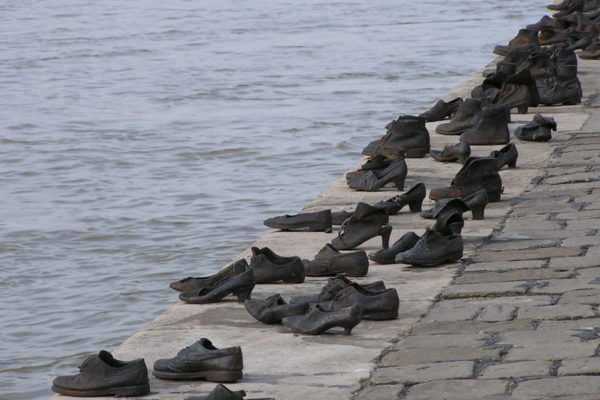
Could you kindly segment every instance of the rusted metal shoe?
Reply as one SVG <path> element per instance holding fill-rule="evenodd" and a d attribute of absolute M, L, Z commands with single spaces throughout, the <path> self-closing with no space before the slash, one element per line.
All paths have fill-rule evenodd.
<path fill-rule="evenodd" d="M 333 299 L 327 302 L 319 303 L 323 309 L 328 311 L 342 309 L 349 306 L 358 305 L 362 311 L 362 318 L 372 320 L 381 320 L 394 319 L 398 316 L 399 298 L 396 289 L 387 289 L 380 291 L 376 291 L 366 290 L 358 285 L 352 284 L 337 292 Z"/>
<path fill-rule="evenodd" d="M 481 110 L 481 102 L 476 99 L 467 99 L 458 105 L 455 113 L 450 122 L 442 124 L 436 127 L 435 131 L 440 134 L 449 135 L 459 135 L 465 131 L 475 126 L 480 118 Z"/>
<path fill-rule="evenodd" d="M 326 285 L 321 289 L 320 293 L 316 294 L 292 297 L 289 303 L 314 303 L 325 302 L 333 299 L 336 293 L 344 288 L 353 284 L 358 285 L 365 290 L 374 291 L 380 291 L 385 289 L 385 285 L 383 281 L 377 281 L 360 285 L 354 282 L 342 275 L 340 275 L 328 279 Z"/>
<path fill-rule="evenodd" d="M 510 141 L 510 135 L 508 127 L 507 113 L 508 114 L 507 106 L 500 104 L 490 104 L 483 108 L 480 119 L 474 127 L 462 133 L 460 138 L 461 142 L 465 142 L 471 145 L 484 145 L 505 144 Z"/>
<path fill-rule="evenodd" d="M 220 282 L 231 277 L 239 274 L 245 271 L 249 268 L 247 261 L 244 259 L 240 259 L 230 264 L 212 276 L 204 277 L 188 277 L 172 283 L 169 285 L 173 289 L 182 292 L 187 292 L 215 286 Z"/>
<path fill-rule="evenodd" d="M 445 145 L 442 151 L 436 150 L 431 150 L 430 154 L 435 161 L 444 162 L 453 162 L 457 161 L 461 163 L 464 163 L 466 159 L 470 156 L 471 152 L 470 146 L 468 142 L 461 140 L 457 144 L 453 145 Z"/>
<path fill-rule="evenodd" d="M 304 282 L 305 276 L 304 267 L 300 258 L 296 256 L 286 257 L 278 255 L 267 247 L 262 248 L 252 247 L 251 250 L 253 254 L 250 263 L 250 268 L 254 274 L 256 284 L 276 283 L 280 282 L 289 283 L 300 283 Z"/>
<path fill-rule="evenodd" d="M 357 305 L 350 306 L 334 310 L 326 311 L 318 304 L 312 304 L 304 315 L 293 316 L 287 317 L 282 320 L 283 324 L 295 332 L 312 335 L 319 335 L 332 328 L 339 327 L 343 327 L 345 335 L 350 335 L 353 328 L 360 323 L 362 319 L 361 312 L 361 307 Z"/>
<path fill-rule="evenodd" d="M 489 157 L 496 159 L 497 169 L 498 171 L 502 169 L 506 165 L 510 168 L 516 168 L 516 165 L 518 157 L 518 153 L 516 145 L 513 143 L 509 143 L 500 150 L 496 150 L 491 152 Z"/>
<path fill-rule="evenodd" d="M 399 239 L 391 246 L 387 249 L 383 249 L 369 254 L 369 259 L 373 260 L 379 264 L 391 264 L 395 263 L 395 256 L 399 253 L 407 250 L 413 247 L 419 240 L 419 236 L 412 232 L 408 232 Z"/>
<path fill-rule="evenodd" d="M 408 170 L 404 158 L 399 158 L 391 162 L 393 163 L 383 170 L 368 170 L 363 174 L 357 178 L 348 182 L 348 186 L 354 190 L 365 191 L 374 191 L 383 187 L 389 183 L 393 183 L 399 191 L 404 189 L 404 182 L 406 178 Z"/>
<path fill-rule="evenodd" d="M 366 253 L 363 251 L 359 251 L 347 253 L 342 253 L 337 250 L 330 244 L 326 244 L 315 256 L 312 261 L 307 260 L 303 260 L 304 267 L 306 276 L 334 276 L 339 274 L 343 274 L 350 277 L 361 277 L 367 275 L 368 271 L 369 263 Z"/>
<path fill-rule="evenodd" d="M 515 137 L 521 140 L 528 141 L 532 141 L 545 142 L 550 140 L 552 136 L 551 130 L 557 131 L 557 124 L 553 117 L 545 117 L 538 113 L 534 116 L 533 120 L 522 126 L 518 127 L 515 131 Z"/>
<path fill-rule="evenodd" d="M 444 119 L 449 117 L 455 113 L 458 106 L 463 100 L 463 99 L 459 97 L 446 102 L 442 99 L 438 100 L 435 105 L 425 112 L 419 115 L 419 117 L 423 118 L 428 122 L 440 121 Z"/>
<path fill-rule="evenodd" d="M 389 215 L 396 215 L 407 203 L 411 212 L 417 212 L 421 211 L 422 203 L 426 195 L 426 186 L 422 183 L 418 183 L 401 195 L 395 196 L 387 200 L 379 202 L 372 206 L 383 210 Z"/>
<path fill-rule="evenodd" d="M 308 309 L 308 302 L 291 304 L 286 302 L 278 293 L 263 300 L 246 300 L 245 305 L 246 309 L 250 315 L 259 321 L 268 324 L 274 324 L 281 323 L 282 319 L 289 316 L 300 315 L 304 314 Z"/>
<path fill-rule="evenodd" d="M 397 255 L 395 261 L 399 263 L 423 267 L 456 262 L 462 258 L 463 254 L 463 241 L 461 235 L 444 235 L 429 228 L 426 231 L 414 247 Z"/>
<path fill-rule="evenodd" d="M 331 232 L 332 228 L 332 219 L 331 210 L 325 210 L 311 213 L 303 213 L 295 215 L 285 215 L 271 218 L 264 220 L 263 224 L 274 229 L 287 230 L 302 231 L 319 232 L 317 231 Z"/>
<path fill-rule="evenodd" d="M 351 217 L 346 220 L 342 225 L 337 237 L 332 240 L 331 245 L 338 250 L 350 250 L 358 246 L 371 238 L 378 236 L 382 236 L 382 244 L 384 248 L 388 248 L 392 227 L 387 225 L 389 218 L 386 213 L 382 210 L 360 201 Z"/>
<path fill-rule="evenodd" d="M 207 287 L 200 289 L 181 293 L 179 296 L 180 300 L 192 304 L 202 304 L 219 302 L 228 295 L 232 295 L 236 296 L 239 303 L 251 298 L 251 292 L 256 284 L 252 267 L 247 270 L 237 275 L 228 278 L 219 282 L 214 287 Z"/>

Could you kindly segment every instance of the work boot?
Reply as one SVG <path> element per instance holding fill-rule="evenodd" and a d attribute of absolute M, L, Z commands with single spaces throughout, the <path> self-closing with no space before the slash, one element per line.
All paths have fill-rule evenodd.
<path fill-rule="evenodd" d="M 447 102 L 442 99 L 438 100 L 435 105 L 425 112 L 419 115 L 419 117 L 423 118 L 428 122 L 440 121 L 450 116 L 455 113 L 458 106 L 463 100 L 463 99 L 459 97 Z"/>
<path fill-rule="evenodd" d="M 553 117 L 545 117 L 538 113 L 534 116 L 533 120 L 522 126 L 518 127 L 515 131 L 515 137 L 525 141 L 534 141 L 545 142 L 550 140 L 552 136 L 551 130 L 557 131 L 557 125 Z"/>
<path fill-rule="evenodd" d="M 339 275 L 328 279 L 326 285 L 321 289 L 320 293 L 316 294 L 292 297 L 289 303 L 316 303 L 325 302 L 333 299 L 336 293 L 344 288 L 353 284 L 358 285 L 362 288 L 369 291 L 380 291 L 385 289 L 385 285 L 382 280 L 360 285 L 354 282 L 342 275 Z"/>
<path fill-rule="evenodd" d="M 536 107 L 539 103 L 539 95 L 536 83 L 528 69 L 525 69 L 508 78 L 504 83 L 498 95 L 495 99 L 494 103 L 499 104 L 505 104 L 511 109 L 516 107 L 520 113 L 527 113 L 528 108 L 529 106 Z"/>
<path fill-rule="evenodd" d="M 331 232 L 332 228 L 332 219 L 331 210 L 324 210 L 319 212 L 307 213 L 303 213 L 295 215 L 286 215 L 270 218 L 263 221 L 263 224 L 273 229 L 318 232 L 318 231 Z"/>
<path fill-rule="evenodd" d="M 337 237 L 332 240 L 331 245 L 338 250 L 350 250 L 358 246 L 368 240 L 376 236 L 382 236 L 382 244 L 385 249 L 389 246 L 389 238 L 391 233 L 392 227 L 386 225 L 390 219 L 387 214 L 382 210 L 363 202 L 359 202 L 352 216 L 343 223 Z"/>
<path fill-rule="evenodd" d="M 302 315 L 308 310 L 309 304 L 307 303 L 302 303 L 288 304 L 278 293 L 263 300 L 245 300 L 245 306 L 249 314 L 257 320 L 267 324 L 272 324 L 281 323 L 281 320 L 286 317 L 296 315 Z"/>
<path fill-rule="evenodd" d="M 474 99 L 466 99 L 457 106 L 456 112 L 450 122 L 442 124 L 436 127 L 435 132 L 446 135 L 459 135 L 463 132 L 475 126 L 480 117 L 481 111 L 481 101 Z"/>
<path fill-rule="evenodd" d="M 510 135 L 508 127 L 507 114 L 507 106 L 500 104 L 491 104 L 484 107 L 482 111 L 481 117 L 476 126 L 468 130 L 461 134 L 460 140 L 471 145 L 484 145 L 503 144 L 508 143 L 510 139 Z"/>
<path fill-rule="evenodd" d="M 295 332 L 312 335 L 319 335 L 332 328 L 337 327 L 343 327 L 345 335 L 350 335 L 353 328 L 362 321 L 361 308 L 359 305 L 353 305 L 346 307 L 333 310 L 325 310 L 318 304 L 311 304 L 306 314 L 287 317 L 282 320 L 283 324 Z"/>
<path fill-rule="evenodd" d="M 457 144 L 453 145 L 446 145 L 441 151 L 437 150 L 431 150 L 430 154 L 435 161 L 444 162 L 452 162 L 457 161 L 461 163 L 464 163 L 471 153 L 470 145 L 465 141 L 461 140 Z"/>
<path fill-rule="evenodd" d="M 540 92 L 540 103 L 547 105 L 555 105 L 559 104 L 568 105 L 576 105 L 581 103 L 582 93 L 581 85 L 578 78 L 565 79 L 558 77 L 555 79 L 545 81 Z M 559 69 L 563 71 L 568 71 L 569 67 L 562 67 Z M 575 70 L 575 65 L 569 69 Z"/>
<path fill-rule="evenodd" d="M 429 133 L 425 126 L 425 119 L 420 117 L 404 115 L 386 125 L 387 134 L 383 138 L 377 149 L 373 153 L 363 152 L 363 154 L 370 156 L 381 154 L 386 155 L 389 153 L 394 153 L 402 149 L 406 158 L 420 158 L 430 151 L 430 144 Z"/>
<path fill-rule="evenodd" d="M 575 66 L 574 73 L 571 69 L 567 72 L 572 74 L 571 78 L 577 76 L 577 68 L 578 62 L 577 55 L 572 47 L 568 44 L 558 44 L 550 47 L 551 55 L 555 65 L 558 68 L 564 66 Z M 565 72 L 561 72 L 562 76 Z"/>
<path fill-rule="evenodd" d="M 417 212 L 421 211 L 422 203 L 426 193 L 426 189 L 424 183 L 418 183 L 401 195 L 395 196 L 387 200 L 378 202 L 372 206 L 384 210 L 387 215 L 396 215 L 404 206 L 408 204 L 411 212 Z"/>
<path fill-rule="evenodd" d="M 337 292 L 332 300 L 324 303 L 318 303 L 325 311 L 342 309 L 349 306 L 359 305 L 362 310 L 362 318 L 370 320 L 383 320 L 394 319 L 398 316 L 399 298 L 396 289 L 387 289 L 379 291 L 374 291 L 366 290 L 358 285 L 352 284 Z"/>
<path fill-rule="evenodd" d="M 391 246 L 387 249 L 383 249 L 369 254 L 369 259 L 373 260 L 379 264 L 391 264 L 395 263 L 395 256 L 399 253 L 407 250 L 411 248 L 416 244 L 420 237 L 413 232 L 408 232 L 399 239 Z"/>
<path fill-rule="evenodd" d="M 509 143 L 501 149 L 496 151 L 492 151 L 489 157 L 495 159 L 497 164 L 497 169 L 498 171 L 506 165 L 510 168 L 516 168 L 516 164 L 518 156 L 518 152 L 515 143 Z"/>
<path fill-rule="evenodd" d="M 393 183 L 398 190 L 403 190 L 405 181 L 407 174 L 407 166 L 404 158 L 398 158 L 389 166 L 383 170 L 367 170 L 365 174 L 353 180 L 348 182 L 348 186 L 352 189 L 360 191 L 374 191 L 383 187 L 389 183 Z"/>
<path fill-rule="evenodd" d="M 212 276 L 204 277 L 188 277 L 172 283 L 169 285 L 173 289 L 182 292 L 186 292 L 214 286 L 220 282 L 235 275 L 237 275 L 245 271 L 249 268 L 247 261 L 244 259 L 240 259 L 230 264 Z"/>
<path fill-rule="evenodd" d="M 538 37 L 538 32 L 536 31 L 525 29 L 520 29 L 517 35 L 511 40 L 507 46 L 496 46 L 493 52 L 498 55 L 502 56 L 506 56 L 509 50 L 516 48 L 527 49 L 533 46 L 538 48 L 539 44 Z"/>
<path fill-rule="evenodd" d="M 397 255 L 395 261 L 399 263 L 422 267 L 433 266 L 446 263 L 454 263 L 461 259 L 463 255 L 463 241 L 461 235 L 444 235 L 428 228 L 414 247 Z"/>
<path fill-rule="evenodd" d="M 444 198 L 466 197 L 476 192 L 481 189 L 485 189 L 491 202 L 499 202 L 502 190 L 502 181 L 497 170 L 497 161 L 493 158 L 485 158 L 469 157 L 461 169 L 456 175 L 452 182 L 450 187 L 441 188 L 437 188 L 430 191 L 429 199 L 438 200 Z"/>
<path fill-rule="evenodd" d="M 352 277 L 359 277 L 367 275 L 368 271 L 369 263 L 366 253 L 362 251 L 347 253 L 341 253 L 329 244 L 326 244 L 316 255 L 312 261 L 307 260 L 303 260 L 304 267 L 306 276 L 334 276 L 340 274 Z"/>
<path fill-rule="evenodd" d="M 250 267 L 254 274 L 256 284 L 276 283 L 281 281 L 285 283 L 302 283 L 305 279 L 305 273 L 303 264 L 299 257 L 295 256 L 288 257 L 280 256 L 267 247 L 262 248 L 252 247 L 251 250 L 253 254 L 250 263 Z"/>

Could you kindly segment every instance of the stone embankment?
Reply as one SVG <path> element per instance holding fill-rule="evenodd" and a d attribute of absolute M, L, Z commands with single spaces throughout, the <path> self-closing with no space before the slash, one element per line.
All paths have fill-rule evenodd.
<path fill-rule="evenodd" d="M 421 269 L 398 265 L 371 265 L 368 277 L 355 279 L 361 284 L 381 279 L 397 290 L 401 301 L 399 318 L 391 321 L 362 321 L 348 337 L 337 334 L 310 336 L 294 334 L 283 326 L 263 325 L 248 315 L 243 305 L 232 300 L 210 305 L 174 304 L 113 352 L 118 359 L 145 358 L 149 368 L 157 358 L 173 357 L 178 350 L 206 336 L 219 347 L 241 345 L 244 355 L 245 379 L 227 387 L 248 392 L 248 398 L 272 397 L 279 400 L 399 399 L 542 399 L 600 400 L 600 319 L 597 308 L 600 301 L 600 62 L 580 62 L 580 78 L 584 91 L 584 103 L 579 106 L 542 107 L 530 109 L 529 115 L 512 114 L 511 132 L 540 112 L 557 120 L 559 131 L 549 143 L 516 142 L 520 155 L 516 169 L 500 171 L 505 189 L 501 202 L 489 204 L 484 221 L 465 220 L 465 257 L 463 263 Z M 295 255 L 310 259 L 337 234 L 333 233 L 270 232 L 253 245 L 270 248 L 280 255 Z M 304 209 L 352 210 L 358 201 L 373 203 L 398 194 L 391 188 L 371 193 L 351 191 L 340 178 Z M 428 189 L 449 184 L 461 165 L 438 163 L 429 158 L 407 160 L 409 171 L 406 188 L 423 181 Z M 181 399 L 210 392 L 215 383 L 165 381 L 152 378 L 150 399 Z M 257 285 L 252 295 L 257 299 L 278 293 L 285 297 L 319 292 L 326 278 L 310 278 L 302 285 Z M 389 220 L 393 227 L 392 242 L 410 230 L 420 234 L 432 223 L 404 210 Z M 468 97 L 472 87 L 483 79 L 479 73 L 444 98 Z M 433 148 L 439 149 L 457 139 L 433 133 L 436 123 L 428 123 Z M 500 146 L 472 146 L 474 156 L 485 156 Z M 378 237 L 359 247 L 369 252 L 378 249 L 381 243 Z M 426 199 L 424 209 L 434 204 Z M 239 257 L 250 257 L 249 249 Z"/>

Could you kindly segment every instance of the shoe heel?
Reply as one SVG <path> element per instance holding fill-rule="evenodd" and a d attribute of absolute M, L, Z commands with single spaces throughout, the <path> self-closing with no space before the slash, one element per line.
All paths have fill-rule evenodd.
<path fill-rule="evenodd" d="M 423 199 L 420 199 L 420 200 L 409 203 L 409 208 L 411 212 L 421 212 L 422 210 L 422 205 Z"/>
<path fill-rule="evenodd" d="M 246 300 L 250 300 L 251 298 L 251 293 L 254 287 L 254 285 L 253 285 L 249 287 L 244 287 L 234 290 L 233 293 L 237 298 L 239 303 L 240 302 L 244 302 Z"/>
<path fill-rule="evenodd" d="M 482 206 L 478 207 L 476 207 L 471 209 L 472 213 L 472 216 L 473 220 L 483 220 L 484 218 L 485 205 Z"/>
<path fill-rule="evenodd" d="M 354 327 L 355 326 L 347 326 L 349 327 L 344 327 L 344 335 L 351 335 L 351 332 Z"/>
<path fill-rule="evenodd" d="M 219 370 L 215 371 L 206 371 L 204 374 L 204 378 L 209 381 L 214 382 L 221 382 L 225 383 L 230 382 L 235 382 L 241 380 L 243 376 L 243 372 L 240 370 Z"/>
<path fill-rule="evenodd" d="M 512 160 L 507 163 L 507 166 L 510 168 L 516 168 L 517 159 L 516 158 Z"/>
<path fill-rule="evenodd" d="M 518 113 L 521 114 L 526 114 L 528 110 L 528 105 L 526 104 L 522 104 L 518 106 L 517 107 Z"/>
<path fill-rule="evenodd" d="M 501 192 L 488 192 L 488 201 L 491 202 L 497 202 L 501 201 Z"/>
<path fill-rule="evenodd" d="M 144 385 L 131 386 L 116 388 L 114 394 L 115 397 L 134 397 L 146 395 L 150 392 L 150 387 L 148 383 Z"/>
<path fill-rule="evenodd" d="M 404 185 L 405 177 L 397 179 L 393 182 L 398 191 L 403 191 L 404 189 Z"/>
<path fill-rule="evenodd" d="M 382 245 L 383 249 L 387 249 L 389 246 L 389 240 L 391 235 L 392 227 L 390 226 L 385 226 L 380 229 L 379 234 L 382 238 Z"/>

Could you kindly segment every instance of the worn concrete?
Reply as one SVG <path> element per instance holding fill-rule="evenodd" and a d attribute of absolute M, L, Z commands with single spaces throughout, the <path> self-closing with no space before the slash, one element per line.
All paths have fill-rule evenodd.
<path fill-rule="evenodd" d="M 598 313 L 600 282 L 598 224 L 600 217 L 600 183 L 597 179 L 600 143 L 600 111 L 592 101 L 600 92 L 600 62 L 581 61 L 580 74 L 585 93 L 584 106 L 533 108 L 528 115 L 512 115 L 511 132 L 538 111 L 557 120 L 559 131 L 550 143 L 517 142 L 520 155 L 517 169 L 500 171 L 505 189 L 501 202 L 488 205 L 485 221 L 467 219 L 463 234 L 465 241 L 465 263 L 420 270 L 403 265 L 371 265 L 368 277 L 356 280 L 363 283 L 381 279 L 398 290 L 401 300 L 399 319 L 391 321 L 364 321 L 347 337 L 336 331 L 316 337 L 293 334 L 282 326 L 262 325 L 249 316 L 242 305 L 230 300 L 211 305 L 175 304 L 113 351 L 119 359 L 145 358 L 149 368 L 157 358 L 172 357 L 178 350 L 205 336 L 221 347 L 241 345 L 244 353 L 244 380 L 227 386 L 234 390 L 245 389 L 249 398 L 266 397 L 289 400 L 302 399 L 402 399 L 573 398 L 600 398 L 600 378 L 596 358 L 600 335 Z M 272 232 L 259 239 L 254 245 L 271 247 L 276 253 L 310 258 L 337 234 Z M 341 177 L 303 210 L 350 210 L 360 201 L 372 203 L 398 194 L 392 187 L 372 193 L 351 191 Z M 437 163 L 428 158 L 407 160 L 409 171 L 406 188 L 423 181 L 428 189 L 449 184 L 461 165 Z M 178 399 L 208 393 L 215 384 L 203 382 L 170 382 L 152 378 L 150 399 Z M 261 298 L 280 292 L 284 298 L 299 294 L 318 292 L 326 278 L 309 278 L 303 285 L 257 285 L 252 297 Z M 410 229 L 420 234 L 432 223 L 406 211 L 391 218 L 392 242 Z M 433 134 L 436 123 L 428 123 L 434 150 L 455 142 L 457 138 Z M 481 77 L 478 73 L 445 97 L 466 96 Z M 473 155 L 484 156 L 499 146 L 473 146 Z M 378 250 L 380 242 L 376 238 L 359 247 L 367 251 Z M 434 203 L 426 199 L 425 209 Z M 249 257 L 249 249 L 239 256 Z"/>

